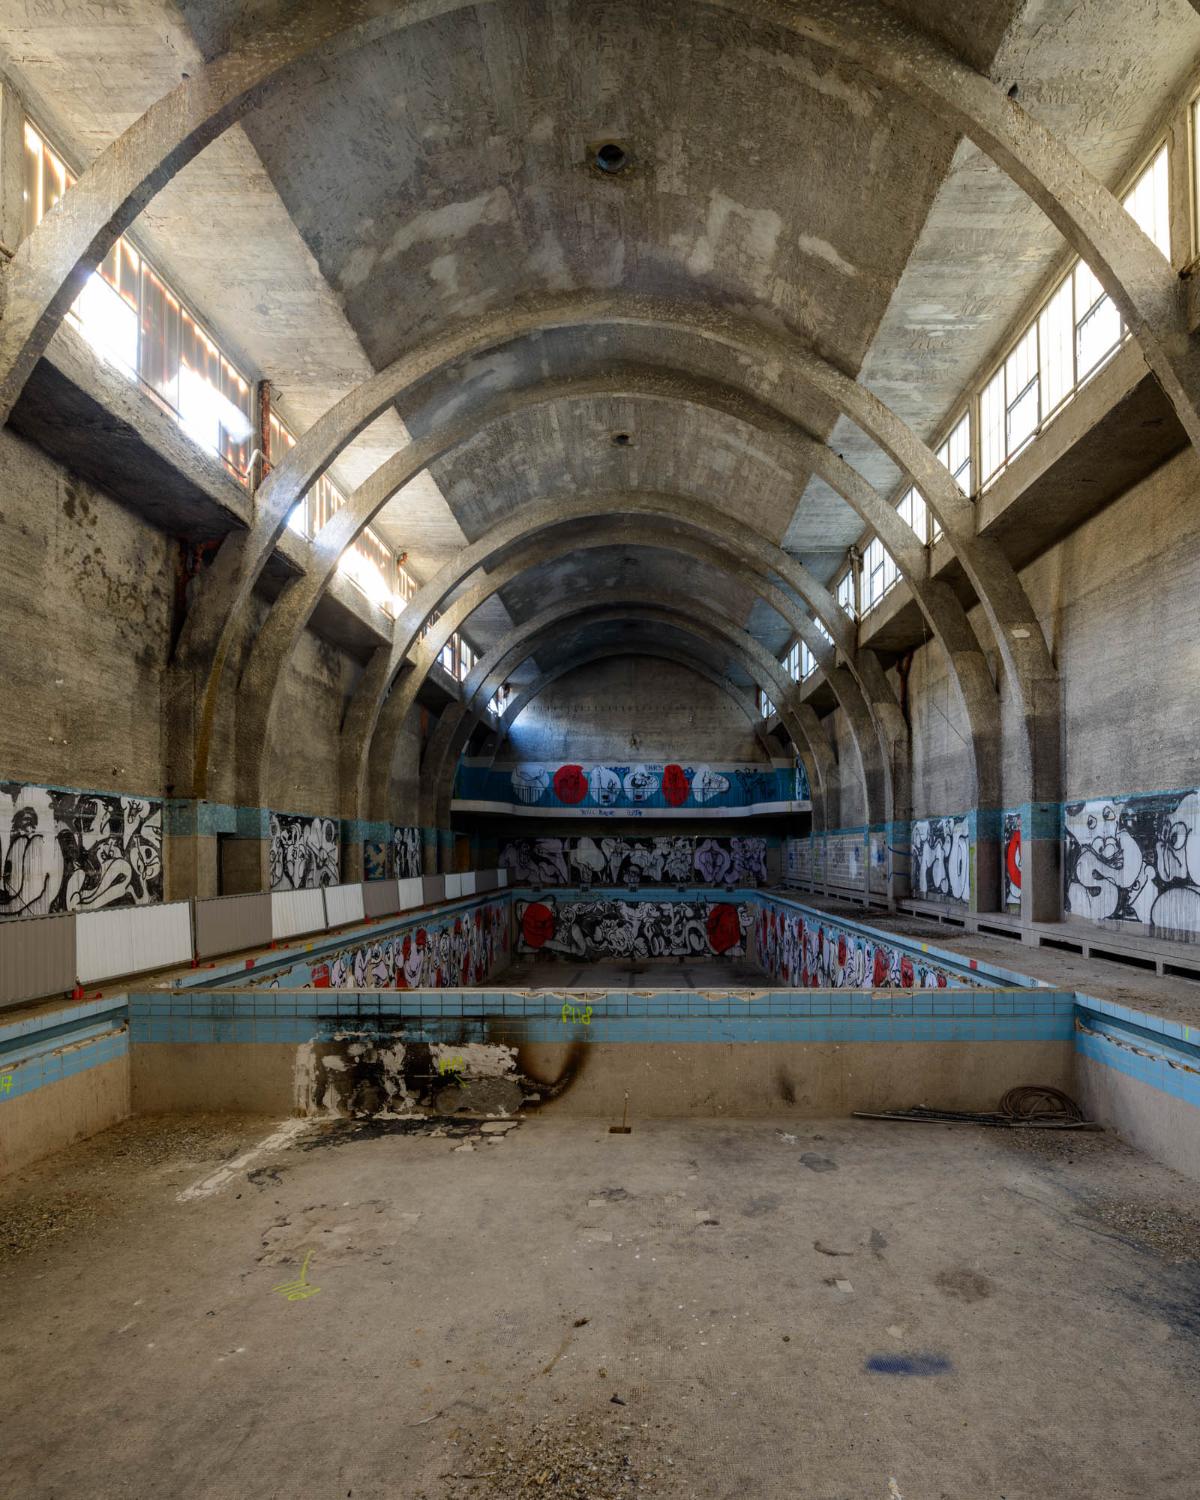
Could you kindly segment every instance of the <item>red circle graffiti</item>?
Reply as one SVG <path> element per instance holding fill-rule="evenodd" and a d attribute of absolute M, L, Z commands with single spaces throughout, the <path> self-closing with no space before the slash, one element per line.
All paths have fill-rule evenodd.
<path fill-rule="evenodd" d="M 685 802 L 690 792 L 690 786 L 685 772 L 679 764 L 671 763 L 664 767 L 661 785 L 664 799 L 671 806 L 678 806 Z"/>
<path fill-rule="evenodd" d="M 741 935 L 737 911 L 735 907 L 727 902 L 713 905 L 709 913 L 706 924 L 709 943 L 714 953 L 721 954 L 739 946 Z"/>
<path fill-rule="evenodd" d="M 1016 890 L 1021 890 L 1021 836 L 1020 829 L 1016 828 L 1011 834 L 1008 840 L 1005 853 L 1006 870 L 1010 884 Z"/>
<path fill-rule="evenodd" d="M 881 947 L 877 947 L 874 954 L 873 977 L 873 985 L 877 988 L 886 987 L 888 978 L 889 966 L 887 952 Z"/>
<path fill-rule="evenodd" d="M 555 916 L 548 906 L 538 901 L 527 905 L 522 916 L 522 937 L 526 946 L 533 948 L 540 948 L 555 935 Z"/>
<path fill-rule="evenodd" d="M 553 785 L 555 794 L 559 801 L 567 805 L 577 805 L 588 795 L 588 782 L 581 765 L 569 764 L 560 767 L 554 774 Z"/>
<path fill-rule="evenodd" d="M 906 955 L 901 957 L 900 974 L 902 988 L 910 989 L 914 987 L 915 979 L 913 960 Z"/>

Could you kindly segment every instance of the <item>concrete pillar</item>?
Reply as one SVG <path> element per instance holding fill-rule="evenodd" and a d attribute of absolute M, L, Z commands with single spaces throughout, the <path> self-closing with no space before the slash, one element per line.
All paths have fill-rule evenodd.
<path fill-rule="evenodd" d="M 861 888 L 859 898 L 865 909 L 870 904 L 871 863 L 871 828 L 865 825 L 860 834 L 860 856 L 862 872 Z"/>
<path fill-rule="evenodd" d="M 1062 844 L 1061 813 L 1059 803 L 1024 803 L 1020 808 L 1021 917 L 1023 928 L 1038 922 L 1053 922 L 1062 918 L 1061 848 Z"/>
<path fill-rule="evenodd" d="M 270 474 L 273 464 L 281 455 L 272 455 L 270 448 L 272 390 L 270 381 L 263 379 L 255 387 L 252 405 L 252 440 L 251 451 L 253 456 L 250 473 L 250 487 L 252 492 L 256 491 Z"/>
<path fill-rule="evenodd" d="M 1174 113 L 1167 129 L 1169 210 L 1172 268 L 1181 271 L 1192 259 L 1192 242 L 1193 160 L 1191 136 L 1190 105 L 1185 105 Z"/>
<path fill-rule="evenodd" d="M 270 809 L 255 807 L 238 807 L 233 838 L 223 840 L 221 852 L 221 894 L 228 894 L 257 892 L 271 890 L 270 864 L 271 846 Z"/>
<path fill-rule="evenodd" d="M 222 868 L 226 861 L 219 836 L 237 832 L 237 810 L 226 805 L 188 799 L 169 799 L 166 804 L 164 826 L 164 892 L 166 900 L 207 899 L 223 893 Z M 262 884 L 237 889 L 264 889 Z"/>
<path fill-rule="evenodd" d="M 14 254 L 22 237 L 24 216 L 23 193 L 24 163 L 24 110 L 22 102 L 16 92 L 4 77 L 0 75 L 0 251 Z"/>
<path fill-rule="evenodd" d="M 421 828 L 422 842 L 422 872 L 427 875 L 434 875 L 439 872 L 438 857 L 439 846 L 438 831 L 435 827 L 425 827 Z"/>
<path fill-rule="evenodd" d="M 872 835 L 882 842 L 887 901 L 890 908 L 910 895 L 910 863 L 911 825 L 908 820 L 894 820 L 872 829 Z"/>
<path fill-rule="evenodd" d="M 455 836 L 452 830 L 444 828 L 436 829 L 438 842 L 437 873 L 441 874 L 455 873 Z"/>
<path fill-rule="evenodd" d="M 1002 828 L 1003 813 L 998 808 L 975 808 L 968 814 L 969 838 L 971 853 L 970 892 L 969 910 L 974 913 L 999 912 L 1002 902 L 1001 870 Z"/>
<path fill-rule="evenodd" d="M 343 819 L 340 823 L 340 877 L 343 883 L 360 882 L 368 878 L 367 870 L 366 847 L 368 842 L 381 847 L 383 857 L 371 878 L 385 878 L 388 852 L 391 839 L 391 824 L 384 822 L 375 822 L 356 819 Z"/>

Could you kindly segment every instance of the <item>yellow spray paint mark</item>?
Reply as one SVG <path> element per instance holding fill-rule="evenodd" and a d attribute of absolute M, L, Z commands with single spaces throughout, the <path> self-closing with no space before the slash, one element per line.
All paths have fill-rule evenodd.
<path fill-rule="evenodd" d="M 0 1092 L 7 1095 L 11 1092 L 13 1081 L 13 1075 L 10 1073 L 0 1075 Z"/>
<path fill-rule="evenodd" d="M 305 1256 L 299 1277 L 292 1281 L 282 1283 L 272 1288 L 272 1291 L 283 1294 L 289 1302 L 306 1299 L 319 1293 L 320 1288 L 312 1286 L 307 1281 L 308 1266 L 314 1252 L 310 1250 Z"/>

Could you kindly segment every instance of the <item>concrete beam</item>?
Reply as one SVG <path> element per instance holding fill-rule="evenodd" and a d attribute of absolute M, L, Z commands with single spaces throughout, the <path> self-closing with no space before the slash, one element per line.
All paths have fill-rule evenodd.
<path fill-rule="evenodd" d="M 269 738 L 276 684 L 307 620 L 335 572 L 341 553 L 391 497 L 431 461 L 474 435 L 485 425 L 531 406 L 596 397 L 628 397 L 689 406 L 729 415 L 784 448 L 800 486 L 812 471 L 828 481 L 878 532 L 915 595 L 935 638 L 943 647 L 976 744 L 986 747 L 999 743 L 999 702 L 987 663 L 960 603 L 947 586 L 929 581 L 927 552 L 892 506 L 851 467 L 779 409 L 746 392 L 673 369 L 639 366 L 601 371 L 565 380 L 539 381 L 489 397 L 405 449 L 379 469 L 330 520 L 312 544 L 312 566 L 281 599 L 256 637 L 241 678 L 238 710 L 239 740 L 253 756 Z M 842 611 L 817 615 L 832 633 Z M 893 743 L 903 731 L 896 722 L 889 733 Z"/>

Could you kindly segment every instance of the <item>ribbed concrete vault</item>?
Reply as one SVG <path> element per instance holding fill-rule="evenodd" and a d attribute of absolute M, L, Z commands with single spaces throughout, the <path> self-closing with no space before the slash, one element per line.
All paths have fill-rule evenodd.
<path fill-rule="evenodd" d="M 0 0 L 0 1355 L 3 1500 L 351 1500 L 1195 1500 L 1200 1345 L 1200 0 Z"/>
<path fill-rule="evenodd" d="M 179 800 L 269 810 L 314 635 L 352 649 L 335 718 L 336 786 L 321 793 L 349 825 L 386 821 L 411 787 L 412 716 L 433 714 L 469 750 L 477 667 L 445 715 L 438 663 L 460 637 L 517 688 L 539 681 L 558 645 L 534 625 L 578 598 L 642 599 L 625 636 L 653 649 L 662 599 L 692 597 L 697 621 L 738 631 L 732 681 L 782 702 L 781 736 L 821 780 L 813 735 L 840 765 L 838 817 L 879 829 L 909 819 L 917 768 L 907 689 L 914 648 L 941 663 L 984 869 L 992 869 L 1002 809 L 1058 807 L 1066 793 L 1062 686 L 1049 616 L 1032 601 L 1002 532 L 983 526 L 982 411 L 976 395 L 968 496 L 937 456 L 959 382 L 976 381 L 1000 346 L 980 308 L 989 298 L 1009 316 L 1041 289 L 1054 253 L 1084 256 L 1147 367 L 1173 434 L 1200 442 L 1200 370 L 1186 283 L 1121 197 L 1167 99 L 1178 100 L 1200 26 L 1185 0 L 1125 9 L 1048 0 L 1035 14 L 1011 0 L 716 0 L 696 6 L 635 0 L 328 0 L 312 5 L 136 1 L 67 27 L 4 0 L 5 63 L 26 86 L 24 107 L 79 179 L 11 248 L 0 320 L 0 413 L 43 432 L 41 362 L 83 280 L 126 229 L 177 272 L 181 286 L 295 431 L 291 451 L 263 452 L 244 511 L 200 539 L 173 621 L 164 726 L 165 783 Z M 338 623 L 343 564 L 370 526 L 376 546 L 404 553 L 414 596 L 392 624 Z M 912 606 L 901 627 L 872 637 L 840 603 L 870 537 L 885 548 Z M 339 484 L 346 503 L 303 542 L 288 536 L 289 515 L 324 475 Z M 919 489 L 942 539 L 917 534 L 896 509 L 896 480 Z M 803 648 L 807 681 L 768 691 L 763 664 Z M 938 269 L 952 287 L 977 274 L 988 297 L 930 302 Z M 1169 211 L 1173 239 L 1188 214 L 1176 164 Z M 964 213 L 965 171 L 977 173 L 979 218 Z M 424 804 L 448 817 L 444 792 L 426 790 Z M 982 872 L 979 901 L 999 899 Z"/>

